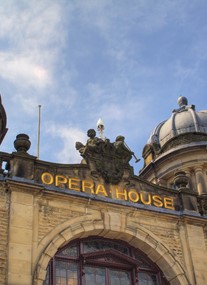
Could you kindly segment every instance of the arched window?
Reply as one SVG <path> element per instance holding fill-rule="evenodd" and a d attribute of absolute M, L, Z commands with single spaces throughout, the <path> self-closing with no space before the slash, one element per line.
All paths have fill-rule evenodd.
<path fill-rule="evenodd" d="M 50 262 L 48 266 L 46 278 L 43 284 L 46 285 L 136 285 L 169 285 L 169 284 L 158 267 L 149 260 L 143 253 L 124 242 L 118 240 L 114 240 L 98 237 L 91 237 L 89 238 L 74 240 L 59 250 Z"/>

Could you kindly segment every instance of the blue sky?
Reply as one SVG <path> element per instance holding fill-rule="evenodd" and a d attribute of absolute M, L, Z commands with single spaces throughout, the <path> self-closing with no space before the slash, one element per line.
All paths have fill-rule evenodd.
<path fill-rule="evenodd" d="M 85 143 L 87 130 L 91 128 L 96 129 L 96 124 L 99 118 L 103 119 L 105 126 L 104 136 L 113 142 L 118 134 L 124 135 L 127 143 L 137 156 L 141 157 L 143 148 L 155 126 L 160 122 L 170 117 L 172 110 L 177 107 L 177 100 L 180 95 L 187 96 L 189 104 L 195 104 L 197 110 L 207 109 L 206 95 L 207 89 L 207 0 L 85 0 L 2 0 L 0 7 L 0 91 L 7 116 L 9 130 L 1 146 L 1 151 L 13 152 L 13 142 L 18 133 L 27 133 L 30 137 L 32 144 L 29 154 L 36 155 L 37 141 L 38 105 L 41 104 L 41 136 L 40 159 L 50 161 L 64 163 L 79 163 L 81 159 L 74 145 L 77 140 Z M 135 166 L 133 159 L 131 163 L 135 168 L 135 174 L 143 165 L 143 160 Z"/>

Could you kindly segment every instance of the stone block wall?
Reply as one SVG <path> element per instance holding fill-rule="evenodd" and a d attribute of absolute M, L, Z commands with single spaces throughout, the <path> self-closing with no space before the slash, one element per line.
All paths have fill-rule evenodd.
<path fill-rule="evenodd" d="M 8 245 L 8 230 L 9 210 L 9 194 L 7 193 L 5 188 L 0 185 L 0 284 L 6 284 L 7 280 L 7 270 L 8 264 L 7 262 L 8 258 L 7 254 L 8 250 L 7 251 Z"/>
<path fill-rule="evenodd" d="M 201 217 L 185 217 L 162 212 L 158 212 L 121 205 L 53 192 L 47 191 L 40 187 L 28 185 L 11 185 L 8 193 L 3 183 L 0 192 L 0 219 L 1 223 L 0 256 L 0 284 L 15 285 L 42 285 L 45 276 L 48 263 L 59 248 L 74 239 L 86 237 L 91 235 L 123 240 L 143 251 L 149 258 L 159 266 L 172 285 L 187 285 L 206 284 L 205 268 L 207 261 L 206 249 L 207 243 L 207 230 L 205 218 Z"/>

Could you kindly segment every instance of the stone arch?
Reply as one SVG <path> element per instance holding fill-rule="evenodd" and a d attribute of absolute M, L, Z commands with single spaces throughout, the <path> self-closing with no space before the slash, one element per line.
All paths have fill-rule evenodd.
<path fill-rule="evenodd" d="M 95 235 L 113 239 L 118 239 L 126 241 L 131 245 L 141 250 L 160 268 L 167 279 L 172 285 L 191 285 L 187 277 L 184 269 L 178 260 L 173 255 L 165 244 L 151 232 L 139 225 L 133 226 L 127 224 L 122 221 L 122 223 L 113 223 L 116 221 L 110 218 L 110 213 L 105 213 L 103 218 L 91 216 L 83 216 L 73 219 L 58 226 L 41 241 L 38 248 L 38 253 L 39 255 L 34 276 L 34 285 L 42 285 L 45 278 L 47 266 L 52 257 L 56 254 L 57 250 L 64 245 L 74 239 L 87 237 L 91 235 Z M 116 215 L 121 216 L 121 213 L 120 215 L 116 213 Z"/>

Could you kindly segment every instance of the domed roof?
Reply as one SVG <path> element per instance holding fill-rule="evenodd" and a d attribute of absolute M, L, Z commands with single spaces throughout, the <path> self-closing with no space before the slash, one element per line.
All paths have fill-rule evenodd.
<path fill-rule="evenodd" d="M 194 141 L 191 135 L 201 135 L 200 138 L 196 137 L 196 141 L 202 140 L 203 136 L 206 136 L 204 140 L 207 141 L 207 110 L 199 112 L 195 110 L 195 105 L 188 105 L 188 101 L 186 97 L 182 96 L 178 98 L 178 102 L 179 108 L 172 111 L 172 115 L 169 119 L 162 122 L 155 128 L 150 137 L 147 144 L 157 148 L 155 150 L 164 151 L 172 147 L 172 142 L 175 138 L 182 137 L 182 140 L 177 140 L 177 144 L 178 145 L 188 142 L 188 143 Z M 173 146 L 177 145 L 174 141 Z M 183 139 L 184 135 L 186 139 Z"/>

